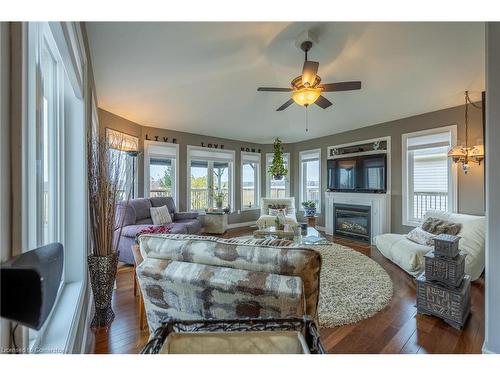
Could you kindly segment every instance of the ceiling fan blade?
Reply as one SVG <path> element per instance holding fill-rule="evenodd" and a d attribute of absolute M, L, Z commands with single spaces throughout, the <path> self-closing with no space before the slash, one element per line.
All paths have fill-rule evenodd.
<path fill-rule="evenodd" d="M 325 109 L 332 105 L 332 102 L 331 102 L 323 96 L 319 96 L 315 103 L 316 104 L 322 108 Z"/>
<path fill-rule="evenodd" d="M 256 90 L 258 91 L 275 92 L 289 92 L 293 90 L 292 88 L 285 88 L 267 87 L 260 87 Z"/>
<path fill-rule="evenodd" d="M 361 89 L 361 81 L 348 81 L 346 82 L 339 82 L 335 83 L 323 84 L 319 85 L 319 88 L 322 88 L 322 91 L 327 92 L 342 91 L 357 90 Z"/>
<path fill-rule="evenodd" d="M 314 84 L 318 70 L 319 66 L 319 63 L 314 61 L 305 61 L 303 66 L 302 79 L 302 84 L 307 87 L 311 86 Z"/>
<path fill-rule="evenodd" d="M 294 103 L 294 100 L 292 99 L 290 99 L 286 102 L 275 111 L 282 111 L 287 108 L 292 104 Z"/>

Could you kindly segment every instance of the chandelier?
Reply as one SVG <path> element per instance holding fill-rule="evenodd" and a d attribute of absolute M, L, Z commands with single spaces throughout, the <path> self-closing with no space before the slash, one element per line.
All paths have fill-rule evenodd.
<path fill-rule="evenodd" d="M 471 101 L 469 96 L 468 91 L 465 91 L 465 146 L 459 145 L 453 147 L 449 150 L 448 155 L 456 164 L 461 164 L 463 170 L 466 175 L 470 168 L 469 162 L 474 162 L 480 165 L 484 157 L 484 145 L 480 144 L 470 147 L 468 145 L 468 105 L 470 104 L 474 107 L 479 109 L 480 107 L 475 104 Z"/>

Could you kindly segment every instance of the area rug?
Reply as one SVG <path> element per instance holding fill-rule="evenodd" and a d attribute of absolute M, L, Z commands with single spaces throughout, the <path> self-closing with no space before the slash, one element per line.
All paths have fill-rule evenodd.
<path fill-rule="evenodd" d="M 318 310 L 318 318 L 320 327 L 327 328 L 354 323 L 372 316 L 388 305 L 392 298 L 393 292 L 393 285 L 389 275 L 379 264 L 370 258 L 348 247 L 332 243 L 327 245 L 308 245 L 307 247 L 319 252 L 322 257 L 322 266 L 320 276 L 320 294 Z M 243 236 L 238 239 L 250 239 L 252 236 Z"/>
<path fill-rule="evenodd" d="M 392 298 L 393 292 L 393 286 L 389 275 L 379 264 L 370 258 L 348 247 L 332 243 L 328 245 L 318 245 L 311 247 L 322 254 L 322 265 L 320 283 L 320 295 L 318 311 L 319 323 L 321 327 L 331 327 L 354 323 L 372 316 L 388 305 Z"/>

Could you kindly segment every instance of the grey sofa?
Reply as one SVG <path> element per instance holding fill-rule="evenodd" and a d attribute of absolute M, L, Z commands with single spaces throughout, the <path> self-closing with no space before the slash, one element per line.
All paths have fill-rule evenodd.
<path fill-rule="evenodd" d="M 194 212 L 177 212 L 174 201 L 171 197 L 155 197 L 151 198 L 140 198 L 131 200 L 128 202 L 119 202 L 117 206 L 116 223 L 116 228 L 114 234 L 115 245 L 119 238 L 118 249 L 120 252 L 119 261 L 129 264 L 134 264 L 134 260 L 132 252 L 132 247 L 135 243 L 136 235 L 141 231 L 153 225 L 150 213 L 150 208 L 153 207 L 167 206 L 173 221 L 170 225 L 172 234 L 200 234 L 202 226 L 198 218 L 198 213 Z M 123 226 L 120 237 L 120 225 Z"/>

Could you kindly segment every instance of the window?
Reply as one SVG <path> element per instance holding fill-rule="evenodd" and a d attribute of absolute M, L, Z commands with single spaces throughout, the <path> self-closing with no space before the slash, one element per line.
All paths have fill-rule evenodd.
<path fill-rule="evenodd" d="M 320 148 L 315 150 L 305 151 L 299 153 L 300 172 L 299 170 L 300 178 L 300 198 L 301 202 L 306 201 L 312 201 L 316 202 L 317 211 L 320 212 L 321 200 L 321 152 Z"/>
<path fill-rule="evenodd" d="M 121 153 L 123 154 L 115 159 L 125 161 L 120 163 L 120 167 L 121 169 L 119 179 L 119 195 L 120 193 L 119 200 L 125 200 L 128 198 L 132 199 L 138 197 L 137 160 L 139 145 L 139 139 L 135 137 L 112 129 L 106 128 L 106 138 L 109 144 L 111 153 Z"/>
<path fill-rule="evenodd" d="M 86 70 L 86 62 L 80 53 L 79 44 L 73 49 L 68 40 L 75 37 L 73 24 L 56 22 L 46 23 L 31 22 L 22 25 L 22 31 L 26 38 L 26 68 L 23 73 L 26 84 L 23 94 L 26 121 L 23 122 L 22 171 L 22 185 L 26 188 L 22 201 L 22 233 L 23 252 L 57 241 L 64 245 L 64 265 L 62 279 L 54 307 L 45 323 L 39 331 L 28 330 L 29 347 L 39 349 L 68 350 L 72 344 L 70 337 L 74 337 L 77 328 L 75 323 L 80 315 L 84 293 L 84 280 L 86 276 L 85 261 L 88 248 L 87 237 L 86 143 L 86 121 L 85 106 L 87 95 L 80 84 L 83 78 L 75 65 L 77 59 L 81 68 Z"/>
<path fill-rule="evenodd" d="M 202 147 L 192 146 L 188 146 L 187 155 L 188 181 L 188 207 L 192 210 L 204 210 L 210 208 L 217 208 L 234 207 L 233 196 L 233 181 L 234 151 L 217 149 L 210 149 Z"/>
<path fill-rule="evenodd" d="M 260 204 L 260 180 L 261 158 L 260 153 L 245 152 L 241 152 L 241 210 L 249 210 L 259 208 Z"/>
<path fill-rule="evenodd" d="M 290 157 L 290 153 L 284 153 L 283 155 L 285 167 L 288 169 L 288 175 L 283 177 L 281 180 L 274 180 L 273 176 L 269 175 L 268 171 L 273 159 L 273 153 L 266 153 L 266 197 L 276 198 L 289 197 L 290 195 L 290 183 L 289 179 L 290 171 L 290 162 L 289 164 Z"/>
<path fill-rule="evenodd" d="M 153 197 L 168 196 L 173 198 L 178 208 L 178 173 L 179 145 L 153 141 L 144 141 L 144 148 L 145 152 L 144 159 L 145 166 L 144 168 L 145 190 L 145 196 Z"/>
<path fill-rule="evenodd" d="M 403 153 L 403 224 L 417 226 L 421 221 L 427 210 L 455 211 L 456 207 L 456 168 L 447 156 L 448 149 L 456 144 L 456 125 L 402 135 Z"/>

